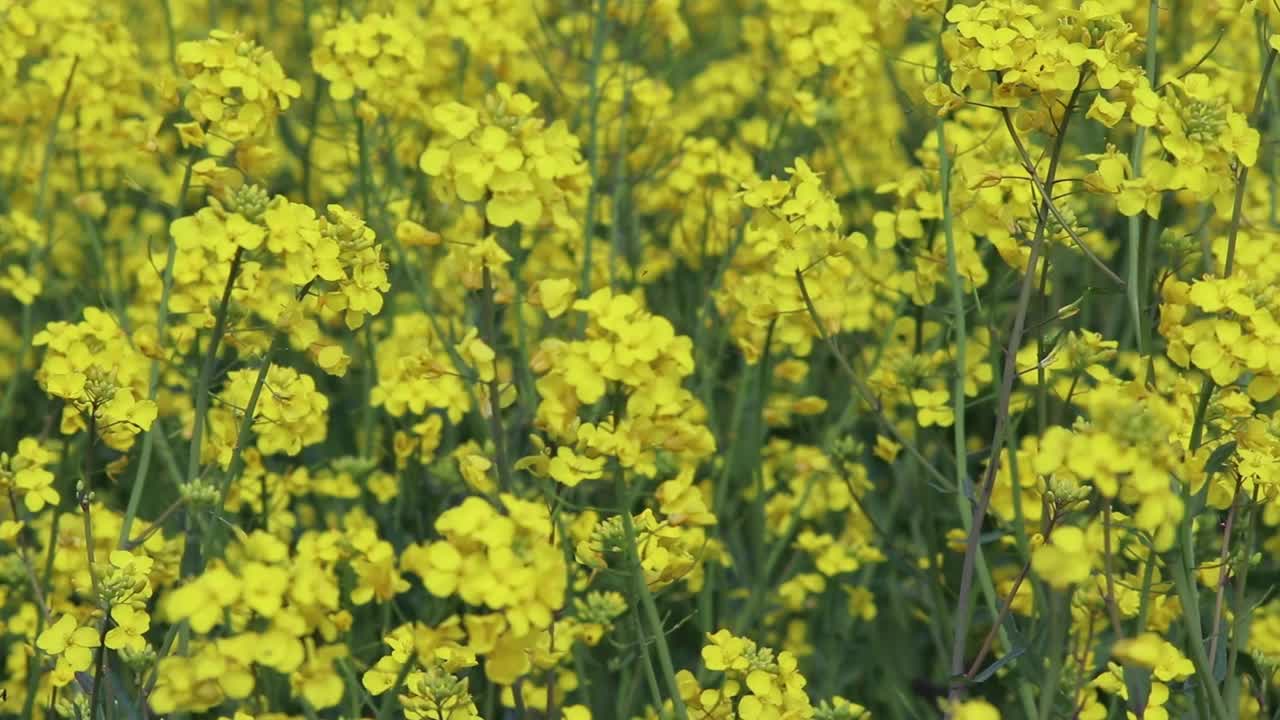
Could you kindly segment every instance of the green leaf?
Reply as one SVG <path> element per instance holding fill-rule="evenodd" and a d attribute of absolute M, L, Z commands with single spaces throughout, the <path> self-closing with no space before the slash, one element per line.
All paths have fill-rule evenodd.
<path fill-rule="evenodd" d="M 1229 441 L 1215 448 L 1208 460 L 1205 467 L 1205 474 L 1210 478 L 1225 468 L 1228 461 L 1235 452 L 1238 444 L 1234 441 Z"/>
<path fill-rule="evenodd" d="M 1014 647 L 1010 651 L 1000 658 L 992 663 L 974 677 L 973 683 L 976 684 L 982 683 L 991 677 L 1004 666 L 1011 662 L 1025 653 L 1026 647 Z"/>
<path fill-rule="evenodd" d="M 1123 669 L 1124 679 L 1128 693 L 1128 708 L 1140 717 L 1148 702 L 1151 689 L 1151 679 L 1152 671 L 1146 668 L 1142 668 L 1125 665 Z"/>

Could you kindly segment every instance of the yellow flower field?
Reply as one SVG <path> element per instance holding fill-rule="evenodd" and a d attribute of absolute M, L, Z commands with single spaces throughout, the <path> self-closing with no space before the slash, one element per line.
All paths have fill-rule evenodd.
<path fill-rule="evenodd" d="M 1280 2 L 1169 0 L 0 0 L 0 717 L 90 720 L 483 720 L 1264 719 L 1280 711 L 1280 328 Z"/>

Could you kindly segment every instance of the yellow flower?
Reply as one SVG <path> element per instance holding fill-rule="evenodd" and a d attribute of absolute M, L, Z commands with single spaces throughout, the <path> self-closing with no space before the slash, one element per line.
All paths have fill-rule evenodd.
<path fill-rule="evenodd" d="M 535 287 L 536 304 L 540 305 L 547 313 L 549 317 L 555 318 L 565 313 L 570 307 L 575 298 L 576 290 L 575 284 L 568 278 L 540 280 Z"/>
<path fill-rule="evenodd" d="M 289 581 L 289 574 L 286 569 L 254 561 L 245 564 L 239 571 L 243 589 L 241 597 L 249 609 L 266 618 L 272 618 L 279 612 L 283 604 L 283 597 Z"/>
<path fill-rule="evenodd" d="M 290 674 L 290 684 L 295 695 L 304 698 L 310 705 L 318 710 L 334 707 L 342 700 L 345 689 L 345 685 L 341 674 L 334 669 L 334 661 L 345 657 L 348 653 L 346 645 L 329 645 L 316 649 L 312 649 L 306 662 L 297 670 Z"/>
<path fill-rule="evenodd" d="M 711 643 L 702 647 L 701 655 L 708 670 L 725 672 L 730 671 L 746 671 L 750 666 L 749 654 L 755 651 L 755 644 L 751 640 L 734 636 L 728 630 L 722 629 L 706 637 Z"/>
<path fill-rule="evenodd" d="M 942 427 L 947 427 L 954 424 L 954 413 L 949 403 L 949 393 L 945 390 L 937 390 L 915 389 L 911 391 L 911 399 L 917 410 L 917 419 L 922 427 L 929 427 L 935 425 Z"/>
<path fill-rule="evenodd" d="M 454 196 L 465 202 L 484 202 L 485 217 L 496 227 L 506 227 L 517 223 L 530 227 L 548 223 L 570 232 L 578 227 L 574 212 L 583 201 L 582 179 L 587 168 L 579 153 L 577 139 L 560 120 L 548 126 L 532 115 L 538 105 L 527 96 L 500 82 L 482 111 L 453 101 L 436 106 L 429 115 L 433 125 L 442 131 L 419 156 L 418 168 L 435 179 L 431 188 L 441 200 L 450 201 Z"/>
<path fill-rule="evenodd" d="M 314 379 L 291 368 L 272 364 L 268 371 L 255 408 L 253 427 L 257 434 L 256 447 L 266 455 L 278 453 L 297 455 L 303 448 L 323 441 L 326 436 L 329 398 L 318 390 Z M 257 384 L 258 369 L 231 370 L 219 398 L 230 408 L 246 408 Z M 213 411 L 212 423 L 226 426 L 228 430 L 216 435 L 235 442 L 240 424 L 240 416 L 223 409 Z M 224 464 L 230 462 L 231 446 L 217 448 L 218 457 Z"/>
<path fill-rule="evenodd" d="M 1032 554 L 1032 568 L 1043 580 L 1056 589 L 1061 590 L 1082 582 L 1090 576 L 1092 565 L 1092 555 L 1087 546 L 1083 530 L 1073 526 L 1061 526 L 1053 530 L 1049 542 L 1035 548 Z"/>
<path fill-rule="evenodd" d="M 0 289 L 9 292 L 21 305 L 31 305 L 40 294 L 42 290 L 42 285 L 39 279 L 29 275 L 24 268 L 17 264 L 7 266 L 6 276 L 0 278 Z"/>
<path fill-rule="evenodd" d="M 328 81 L 330 97 L 337 101 L 349 101 L 359 92 L 368 101 L 360 103 L 398 118 L 421 111 L 423 93 L 436 74 L 428 60 L 432 53 L 445 51 L 438 44 L 449 37 L 441 21 L 432 22 L 415 12 L 396 11 L 389 13 L 368 13 L 356 18 L 344 16 L 335 26 L 326 28 L 316 40 L 311 55 L 312 66 L 319 75 Z"/>
<path fill-rule="evenodd" d="M 79 626 L 74 617 L 65 613 L 54 623 L 45 629 L 39 636 L 36 643 L 37 647 L 50 655 L 59 656 L 60 662 L 64 662 L 73 672 L 84 672 L 93 664 L 93 649 L 99 647 L 98 629 L 90 626 Z"/>
<path fill-rule="evenodd" d="M 873 454 L 882 460 L 887 463 L 893 463 L 896 458 L 902 449 L 901 445 L 885 435 L 877 435 L 875 447 L 873 449 Z"/>
<path fill-rule="evenodd" d="M 527 637 L 532 630 L 549 627 L 554 611 L 563 606 L 567 581 L 563 552 L 553 540 L 552 521 L 547 506 L 503 494 L 499 499 L 506 514 L 482 498 L 473 496 L 441 514 L 434 525 L 444 539 L 405 552 L 401 559 L 407 569 L 421 577 L 429 593 L 439 597 L 459 596 L 465 603 L 489 608 L 500 613 L 498 617 L 510 625 L 513 640 Z"/>
<path fill-rule="evenodd" d="M 1097 120 L 1108 128 L 1115 127 L 1123 118 L 1126 107 L 1123 102 L 1111 102 L 1101 95 L 1097 95 L 1085 116 Z"/>
<path fill-rule="evenodd" d="M 1113 655 L 1123 663 L 1152 669 L 1155 677 L 1163 682 L 1177 681 L 1190 676 L 1195 672 L 1192 662 L 1174 645 L 1155 633 L 1147 632 L 1135 637 L 1122 639 L 1113 646 Z"/>
<path fill-rule="evenodd" d="M 24 505 L 29 512 L 38 513 L 47 506 L 56 506 L 61 497 L 53 487 L 55 475 L 45 468 L 56 461 L 56 455 L 43 446 L 37 438 L 21 438 L 16 454 L 0 453 L 0 491 L 7 491 L 22 499 Z"/>
<path fill-rule="evenodd" d="M 52 321 L 33 337 L 33 345 L 48 347 L 36 378 L 46 393 L 67 400 L 63 410 L 61 429 L 67 434 L 87 429 L 90 417 L 96 430 L 107 445 L 119 451 L 128 450 L 139 433 L 149 428 L 156 417 L 158 410 L 154 402 L 147 399 L 151 361 L 131 344 L 127 335 L 113 316 L 99 308 L 90 306 L 84 309 L 82 323 Z"/>
<path fill-rule="evenodd" d="M 1147 85 L 1142 85 L 1135 88 L 1133 92 L 1133 104 L 1130 109 L 1130 116 L 1134 123 L 1142 127 L 1151 127 L 1157 124 L 1161 102 L 1160 97 Z"/>
<path fill-rule="evenodd" d="M 976 699 L 960 702 L 952 708 L 951 716 L 952 720 L 1000 720 L 1001 715 L 996 707 L 984 700 Z"/>
<path fill-rule="evenodd" d="M 214 29 L 207 40 L 181 43 L 177 49 L 177 61 L 191 85 L 183 104 L 196 120 L 209 126 L 215 134 L 234 143 L 266 134 L 273 129 L 276 115 L 289 107 L 291 99 L 301 96 L 301 87 L 297 82 L 286 77 L 282 68 L 271 52 L 238 35 Z"/>
<path fill-rule="evenodd" d="M 378 541 L 362 555 L 351 563 L 357 577 L 356 587 L 351 592 L 351 601 L 357 605 L 363 605 L 373 600 L 380 602 L 387 602 L 393 599 L 395 595 L 409 590 L 409 583 L 402 578 L 396 566 L 397 560 L 394 548 L 386 541 Z"/>
<path fill-rule="evenodd" d="M 140 653 L 146 646 L 146 641 L 144 635 L 150 627 L 150 618 L 146 611 L 127 604 L 121 604 L 111 607 L 111 617 L 115 625 L 106 635 L 105 642 L 106 647 L 116 650 L 127 650 Z"/>
<path fill-rule="evenodd" d="M 558 482 L 569 487 L 574 487 L 584 480 L 602 478 L 606 458 L 600 457 L 593 458 L 575 453 L 571 448 L 560 446 L 549 463 L 548 470 L 549 475 Z"/>

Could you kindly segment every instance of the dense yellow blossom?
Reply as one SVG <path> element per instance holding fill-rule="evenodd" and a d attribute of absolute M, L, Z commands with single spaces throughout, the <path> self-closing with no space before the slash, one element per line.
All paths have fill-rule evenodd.
<path fill-rule="evenodd" d="M 1274 3 L 939 0 L 459 0 L 358 2 L 0 0 L 0 547 L 0 716 L 32 720 L 181 716 L 191 720 L 422 719 L 864 720 L 874 718 L 1265 718 L 1280 708 L 1280 604 L 1271 599 L 1280 534 L 1280 168 L 1276 148 L 1280 6 Z"/>

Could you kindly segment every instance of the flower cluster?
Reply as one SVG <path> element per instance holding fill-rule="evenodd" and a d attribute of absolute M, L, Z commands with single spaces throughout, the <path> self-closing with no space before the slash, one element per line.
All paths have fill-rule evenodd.
<path fill-rule="evenodd" d="M 1275 150 L 1280 4 L 814 0 L 522 3 L 503 0 L 95 3 L 90 0 L 0 0 L 0 715 L 36 720 L 174 715 L 204 720 L 561 718 L 864 720 L 873 717 L 1267 718 L 1280 709 L 1280 604 L 1269 600 L 1280 539 L 1280 159 Z"/>
<path fill-rule="evenodd" d="M 863 233 L 841 234 L 842 218 L 839 206 L 823 185 L 822 178 L 800 157 L 788 171 L 790 179 L 747 180 L 740 197 L 745 206 L 755 210 L 745 231 L 744 244 L 725 276 L 724 287 L 716 298 L 722 312 L 733 318 L 733 335 L 746 356 L 754 362 L 766 349 L 766 340 L 773 337 L 798 355 L 807 355 L 819 331 L 808 316 L 806 303 L 812 301 L 824 331 L 867 329 L 873 325 L 874 292 L 846 292 L 869 242 Z M 798 284 L 798 275 L 804 275 L 805 290 Z M 874 259 L 865 270 L 873 272 Z"/>
<path fill-rule="evenodd" d="M 291 368 L 271 364 L 264 374 L 254 370 L 237 370 L 230 373 L 219 397 L 219 407 L 214 409 L 210 423 L 209 447 L 206 452 L 217 457 L 220 464 L 226 467 L 238 445 L 238 435 L 249 407 L 254 406 L 250 427 L 256 432 L 256 448 L 264 455 L 279 453 L 296 455 L 305 447 L 324 441 L 327 431 L 329 398 L 317 390 L 314 379 Z M 256 404 L 250 402 L 256 393 Z"/>
<path fill-rule="evenodd" d="M 47 468 L 57 460 L 57 455 L 36 438 L 22 438 L 14 453 L 0 453 L 0 489 L 12 499 L 21 500 L 27 511 L 37 513 L 47 506 L 57 506 L 61 497 L 53 487 L 55 477 Z M 0 532 L 0 537 L 12 537 L 21 525 L 15 521 L 5 521 Z"/>
<path fill-rule="evenodd" d="M 707 670 L 725 674 L 725 686 L 719 693 L 724 702 L 736 703 L 737 717 L 752 720 L 759 718 L 810 718 L 814 712 L 804 688 L 807 680 L 797 671 L 796 658 L 786 650 L 776 655 L 771 649 L 757 646 L 753 640 L 736 636 L 723 629 L 709 635 L 701 654 Z"/>
<path fill-rule="evenodd" d="M 184 105 L 195 121 L 207 126 L 207 131 L 233 143 L 256 139 L 271 132 L 278 113 L 288 109 L 292 100 L 300 96 L 301 86 L 287 76 L 272 52 L 236 34 L 214 29 L 207 40 L 187 42 L 179 45 L 177 59 L 192 88 L 184 98 Z"/>
<path fill-rule="evenodd" d="M 157 416 L 156 403 L 147 399 L 150 364 L 146 357 L 129 343 L 128 336 L 112 316 L 96 308 L 85 308 L 83 321 L 76 323 L 57 321 L 51 323 L 33 337 L 33 344 L 48 347 L 36 378 L 45 392 L 66 402 L 62 415 L 61 429 L 66 434 L 90 427 L 113 449 L 126 450 L 131 446 L 137 434 L 149 429 Z"/>
<path fill-rule="evenodd" d="M 524 636 L 549 626 L 555 614 L 565 603 L 564 553 L 553 543 L 552 521 L 544 506 L 505 495 L 498 506 L 478 497 L 470 497 L 460 505 L 441 514 L 434 526 L 444 539 L 406 551 L 405 565 L 421 578 L 428 591 L 438 597 L 458 596 L 469 605 L 480 606 L 499 612 L 514 635 Z"/>
<path fill-rule="evenodd" d="M 579 143 L 561 120 L 548 125 L 535 115 L 538 105 L 528 96 L 500 83 L 480 109 L 456 102 L 435 106 L 430 113 L 431 124 L 438 131 L 419 159 L 419 169 L 436 180 L 432 184 L 434 195 L 446 203 L 455 198 L 468 203 L 483 202 L 486 219 L 496 227 L 508 227 L 516 223 L 533 228 L 545 223 L 570 232 L 578 227 L 576 216 L 582 204 L 585 167 L 578 149 Z"/>
<path fill-rule="evenodd" d="M 410 100 L 406 93 L 398 91 L 406 77 L 420 80 L 434 73 L 444 74 L 448 68 L 426 64 L 427 47 L 423 41 L 423 35 L 430 26 L 410 14 L 372 14 L 359 18 L 346 18 L 338 24 L 324 31 L 311 55 L 311 62 L 316 72 L 328 82 L 329 94 L 336 101 L 350 100 L 358 92 L 366 94 L 383 110 L 395 113 L 398 105 Z"/>

